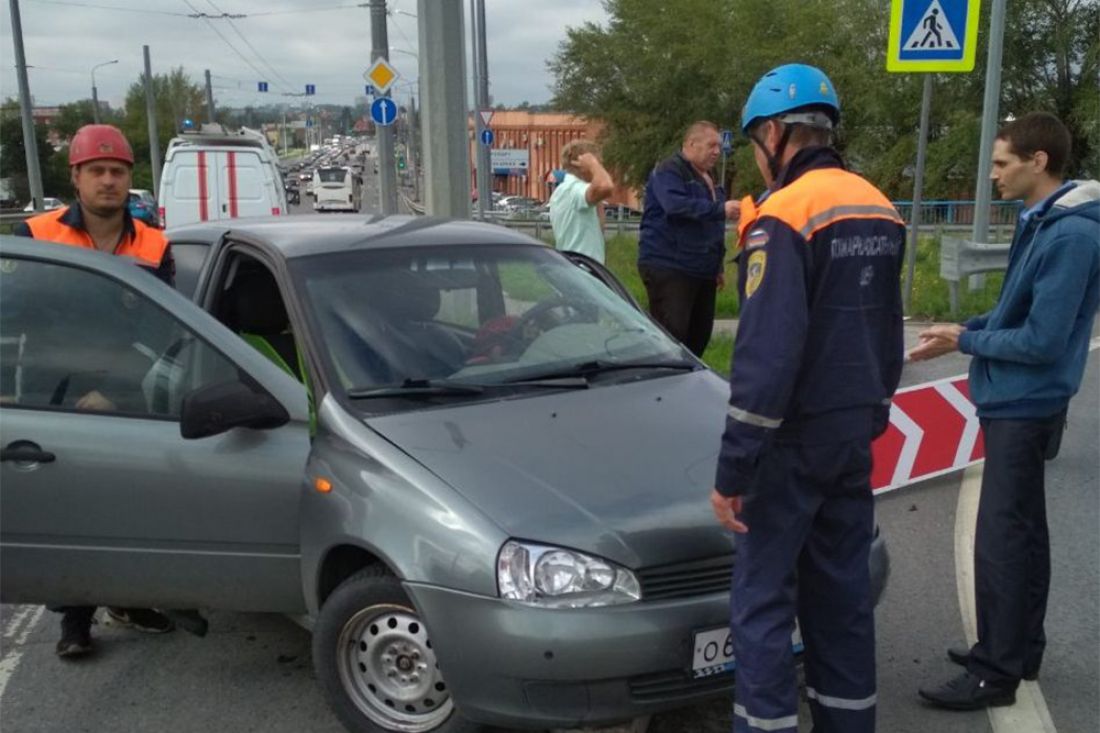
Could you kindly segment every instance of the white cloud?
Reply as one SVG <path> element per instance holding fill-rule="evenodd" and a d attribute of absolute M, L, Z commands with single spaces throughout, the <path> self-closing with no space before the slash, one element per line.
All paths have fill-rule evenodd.
<path fill-rule="evenodd" d="M 279 94 L 284 91 L 301 92 L 307 82 L 317 85 L 316 103 L 350 104 L 363 93 L 362 73 L 369 64 L 371 40 L 368 8 L 330 9 L 364 0 L 96 0 L 20 0 L 21 18 L 31 89 L 38 105 L 62 104 L 91 96 L 91 66 L 117 58 L 120 62 L 95 71 L 99 97 L 118 107 L 143 70 L 142 45 L 149 45 L 154 74 L 182 66 L 195 83 L 202 84 L 204 68 L 212 72 L 216 105 L 236 106 L 301 101 Z M 546 102 L 550 96 L 547 63 L 565 37 L 566 27 L 607 18 L 600 3 L 593 0 L 486 0 L 486 28 L 491 92 L 495 103 Z M 5 59 L 0 72 L 0 95 L 17 97 L 10 16 L 5 12 L 0 23 L 0 41 Z M 390 14 L 389 45 L 416 53 L 417 20 L 402 13 Z M 408 81 L 417 78 L 417 59 L 405 53 L 393 52 L 390 60 Z M 247 15 L 234 21 L 189 19 L 196 10 L 214 15 L 222 13 Z M 415 14 L 416 0 L 389 0 L 388 8 Z M 254 90 L 260 78 L 269 82 L 271 92 L 265 95 Z M 217 29 L 254 67 L 232 51 L 211 26 Z"/>

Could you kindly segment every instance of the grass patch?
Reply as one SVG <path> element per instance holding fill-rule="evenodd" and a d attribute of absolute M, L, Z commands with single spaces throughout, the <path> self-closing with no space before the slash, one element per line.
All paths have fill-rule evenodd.
<path fill-rule="evenodd" d="M 961 320 L 989 311 L 996 302 L 1003 280 L 1003 273 L 986 274 L 984 287 L 971 293 L 966 282 L 959 283 L 959 313 L 952 317 L 950 311 L 948 282 L 939 276 L 940 240 L 938 236 L 921 237 L 917 253 L 913 292 L 910 313 L 915 320 Z M 637 268 L 637 236 L 632 234 L 620 234 L 607 239 L 607 266 L 643 306 L 648 308 L 648 299 Z M 736 318 L 740 310 L 736 288 L 737 266 L 731 263 L 726 263 L 726 287 L 716 295 L 716 319 Z M 732 252 L 727 249 L 727 260 Z"/>
<path fill-rule="evenodd" d="M 734 341 L 732 335 L 724 333 L 713 337 L 703 355 L 702 359 L 709 367 L 728 378 L 730 370 Z"/>

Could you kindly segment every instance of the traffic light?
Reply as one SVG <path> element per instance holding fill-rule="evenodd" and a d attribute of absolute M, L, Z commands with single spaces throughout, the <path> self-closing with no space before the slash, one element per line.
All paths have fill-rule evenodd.
<path fill-rule="evenodd" d="M 404 155 L 399 155 L 397 161 L 397 168 L 402 171 L 406 169 L 406 160 Z"/>

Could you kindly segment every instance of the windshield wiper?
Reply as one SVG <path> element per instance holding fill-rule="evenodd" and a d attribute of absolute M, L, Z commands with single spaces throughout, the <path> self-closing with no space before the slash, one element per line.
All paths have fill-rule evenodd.
<path fill-rule="evenodd" d="M 484 393 L 485 388 L 479 385 L 467 383 L 443 380 L 417 379 L 405 379 L 402 383 L 393 385 L 369 388 L 357 388 L 347 391 L 348 397 L 355 399 L 364 399 L 388 397 L 445 396 L 454 395 L 478 395 Z"/>
<path fill-rule="evenodd" d="M 527 380 L 548 380 L 572 377 L 588 378 L 595 375 L 617 371 L 640 369 L 645 370 L 658 370 L 665 369 L 679 371 L 693 371 L 701 367 L 695 362 L 690 360 L 672 360 L 629 362 L 612 362 L 601 360 L 594 360 L 578 363 L 568 367 L 531 376 Z M 521 382 L 525 380 L 516 380 Z"/>

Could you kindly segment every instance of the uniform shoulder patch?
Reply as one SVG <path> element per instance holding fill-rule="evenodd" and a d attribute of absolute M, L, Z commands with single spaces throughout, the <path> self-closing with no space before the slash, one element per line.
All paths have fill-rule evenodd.
<path fill-rule="evenodd" d="M 750 250 L 762 247 L 768 243 L 769 235 L 766 230 L 757 228 L 750 231 L 746 236 L 745 249 Z"/>
<path fill-rule="evenodd" d="M 751 298 L 760 286 L 765 275 L 767 255 L 766 251 L 761 249 L 751 253 L 748 259 L 747 266 L 745 290 L 745 295 L 746 299 Z"/>

